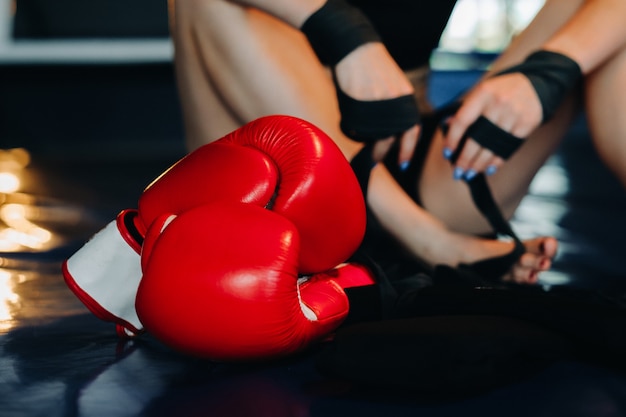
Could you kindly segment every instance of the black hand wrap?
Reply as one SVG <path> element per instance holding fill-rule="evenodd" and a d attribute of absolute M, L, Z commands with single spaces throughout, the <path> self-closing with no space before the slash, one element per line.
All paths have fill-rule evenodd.
<path fill-rule="evenodd" d="M 466 131 L 466 137 L 470 137 L 483 147 L 489 149 L 496 155 L 506 160 L 523 144 L 524 140 L 504 130 L 483 116 L 480 116 Z M 462 150 L 462 145 L 457 148 Z"/>
<path fill-rule="evenodd" d="M 301 30 L 308 39 L 313 49 L 322 63 L 330 66 L 334 66 L 352 51 L 361 45 L 370 42 L 381 42 L 380 37 L 365 15 L 358 9 L 341 0 L 328 0 L 324 5 L 310 16 L 302 25 Z"/>
<path fill-rule="evenodd" d="M 507 159 L 524 143 L 524 139 L 515 136 L 501 128 L 483 116 L 479 116 L 479 118 L 471 125 L 468 128 L 461 139 L 450 159 L 453 164 L 457 161 L 463 149 L 466 142 L 470 137 L 483 147 L 488 149 L 501 158 Z M 438 113 L 443 114 L 442 120 L 456 113 L 463 103 L 457 100 L 439 108 Z M 445 121 L 441 123 L 442 132 L 447 133 L 448 126 Z"/>
<path fill-rule="evenodd" d="M 321 62 L 326 65 L 333 67 L 353 50 L 366 43 L 381 41 L 380 37 L 366 16 L 358 9 L 341 0 L 329 0 L 307 19 L 301 28 Z M 398 135 L 420 122 L 417 104 L 413 94 L 384 100 L 361 101 L 353 98 L 344 93 L 334 78 L 340 112 L 342 117 L 340 127 L 345 135 L 360 142 L 374 142 L 380 139 Z"/>
<path fill-rule="evenodd" d="M 357 100 L 344 93 L 336 83 L 338 103 L 342 117 L 340 125 L 341 129 L 346 136 L 361 142 L 374 142 L 379 139 L 398 135 L 420 122 L 419 114 L 415 97 L 411 95 L 406 95 L 386 100 L 366 101 Z"/>
<path fill-rule="evenodd" d="M 570 91 L 574 89 L 583 77 L 580 66 L 572 59 L 562 54 L 550 51 L 540 50 L 529 55 L 523 63 L 504 70 L 495 75 L 508 74 L 518 72 L 523 74 L 529 79 L 535 90 L 541 103 L 543 112 L 543 122 L 548 121 L 554 114 L 564 99 Z"/>

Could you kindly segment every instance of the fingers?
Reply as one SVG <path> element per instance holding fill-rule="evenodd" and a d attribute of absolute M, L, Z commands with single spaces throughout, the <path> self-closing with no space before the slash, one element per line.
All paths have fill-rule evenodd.
<path fill-rule="evenodd" d="M 376 141 L 373 147 L 372 153 L 372 157 L 375 162 L 380 162 L 385 156 L 389 151 L 391 147 L 395 141 L 395 137 L 390 137 Z"/>
<path fill-rule="evenodd" d="M 484 108 L 487 104 L 487 98 L 479 94 L 470 94 L 464 101 L 462 105 L 454 116 L 450 117 L 447 121 L 447 132 L 444 139 L 444 156 L 449 159 L 460 144 L 461 140 L 471 125 L 481 114 Z"/>
<path fill-rule="evenodd" d="M 502 165 L 503 160 L 495 155 L 488 149 L 482 147 L 470 137 L 463 145 L 461 141 L 469 128 L 480 116 L 485 106 L 487 105 L 486 98 L 480 95 L 470 95 L 455 115 L 448 120 L 448 125 L 447 133 L 444 139 L 444 158 L 451 159 L 454 154 L 458 153 L 454 165 L 453 176 L 455 180 L 470 180 L 479 173 L 483 172 L 491 176 Z M 456 148 L 460 146 L 464 146 L 460 151 Z"/>
<path fill-rule="evenodd" d="M 403 133 L 403 135 L 399 138 L 400 142 L 400 147 L 399 152 L 398 163 L 401 170 L 406 170 L 408 167 L 412 158 L 419 136 L 420 128 L 417 124 L 411 128 Z"/>
<path fill-rule="evenodd" d="M 502 158 L 496 155 L 490 150 L 482 146 L 470 136 L 463 144 L 461 141 L 468 130 L 484 113 L 490 113 L 485 117 L 495 118 L 494 125 L 496 123 L 504 130 L 512 124 L 511 120 L 507 120 L 497 109 L 493 110 L 489 105 L 491 101 L 488 95 L 479 92 L 469 95 L 455 115 L 448 120 L 448 129 L 445 138 L 444 158 L 451 159 L 454 154 L 458 154 L 454 163 L 453 175 L 455 180 L 465 179 L 470 180 L 479 173 L 484 173 L 492 176 L 504 162 Z M 463 149 L 456 149 L 461 145 Z"/>
<path fill-rule="evenodd" d="M 399 142 L 399 150 L 398 163 L 401 170 L 405 170 L 409 165 L 415 149 L 418 140 L 420 128 L 417 124 L 405 132 L 398 138 L 390 137 L 376 141 L 376 142 L 373 148 L 372 158 L 377 162 L 382 160 L 395 142 L 397 139 Z"/>
<path fill-rule="evenodd" d="M 496 155 L 488 149 L 482 147 L 472 139 L 470 137 L 465 144 L 461 153 L 456 161 L 455 167 L 453 175 L 455 180 L 463 179 L 468 181 L 475 177 L 478 173 L 484 173 L 487 175 L 493 175 L 504 162 L 504 160 Z"/>

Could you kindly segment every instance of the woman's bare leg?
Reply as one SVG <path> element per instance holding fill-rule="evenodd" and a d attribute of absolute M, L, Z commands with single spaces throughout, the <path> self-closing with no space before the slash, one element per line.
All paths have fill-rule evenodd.
<path fill-rule="evenodd" d="M 626 50 L 622 50 L 607 63 L 588 76 L 585 95 L 586 101 L 586 110 L 588 123 L 595 146 L 602 160 L 626 188 L 626 119 L 623 114 L 626 107 L 626 96 L 620 92 L 626 91 Z"/>
<path fill-rule="evenodd" d="M 193 30 L 187 25 L 188 15 L 194 9 L 179 7 L 175 0 L 169 0 L 170 22 L 170 29 L 175 47 L 175 64 L 178 92 L 181 103 L 187 149 L 191 151 L 224 135 L 240 126 L 241 122 L 218 95 L 213 82 L 206 72 L 203 61 L 204 57 Z M 228 3 L 222 7 L 229 7 Z"/>
<path fill-rule="evenodd" d="M 339 113 L 332 81 L 327 70 L 321 66 L 305 39 L 300 32 L 268 15 L 254 9 L 246 9 L 225 0 L 187 0 L 176 3 L 174 30 L 177 76 L 185 119 L 185 125 L 190 150 L 218 138 L 251 120 L 266 114 L 287 114 L 303 118 L 319 126 L 333 138 L 347 158 L 351 159 L 362 146 L 344 137 L 339 128 Z M 511 249 L 508 243 L 481 239 L 450 232 L 445 224 L 417 205 L 402 190 L 380 163 L 372 172 L 368 196 L 368 204 L 390 231 L 422 260 L 431 265 L 442 263 L 455 265 L 506 253 Z M 529 253 L 513 271 L 511 276 L 526 278 L 535 271 L 546 268 L 544 253 Z M 539 246 L 538 242 L 530 241 L 528 246 Z M 468 207 L 474 207 L 468 200 Z"/>
<path fill-rule="evenodd" d="M 334 138 L 341 136 L 339 129 L 339 115 L 334 100 L 334 89 L 326 70 L 322 67 L 302 34 L 286 24 L 256 9 L 245 8 L 224 0 L 184 0 L 176 3 L 175 33 L 177 77 L 185 120 L 186 133 L 191 149 L 220 137 L 239 126 L 261 116 L 269 114 L 288 114 L 305 119 L 321 127 Z M 344 140 L 338 142 L 345 154 L 354 154 L 358 149 L 358 145 Z"/>

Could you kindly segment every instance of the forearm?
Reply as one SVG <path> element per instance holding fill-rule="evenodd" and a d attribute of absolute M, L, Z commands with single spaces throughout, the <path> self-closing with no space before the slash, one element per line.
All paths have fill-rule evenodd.
<path fill-rule="evenodd" d="M 440 220 L 413 201 L 393 178 L 383 164 L 378 164 L 372 170 L 369 183 L 367 201 L 371 209 L 385 229 L 393 236 L 411 253 L 426 264 L 433 265 L 439 263 L 453 263 L 458 260 L 454 248 L 450 243 L 451 233 Z"/>
<path fill-rule="evenodd" d="M 581 67 L 583 74 L 590 73 L 626 45 L 626 0 L 587 0 L 577 11 L 570 20 L 545 42 L 542 48 L 548 50 L 561 53 L 575 60 Z"/>

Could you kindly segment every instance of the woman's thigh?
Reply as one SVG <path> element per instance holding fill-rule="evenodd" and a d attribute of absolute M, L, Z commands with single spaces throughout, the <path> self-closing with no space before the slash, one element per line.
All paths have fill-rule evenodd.
<path fill-rule="evenodd" d="M 626 47 L 588 77 L 585 94 L 587 119 L 594 144 L 600 156 L 608 168 L 612 170 L 626 188 L 626 119 L 623 114 L 626 107 L 626 95 L 622 93 L 626 90 Z"/>
<path fill-rule="evenodd" d="M 269 114 L 284 114 L 302 118 L 316 124 L 330 135 L 348 157 L 357 152 L 359 145 L 347 140 L 339 128 L 339 113 L 333 84 L 328 70 L 321 65 L 302 33 L 274 17 L 253 8 L 245 8 L 223 0 L 194 1 L 186 0 L 177 3 L 176 18 L 176 65 L 179 88 L 187 132 L 194 143 L 201 144 L 213 140 L 254 119 Z"/>

